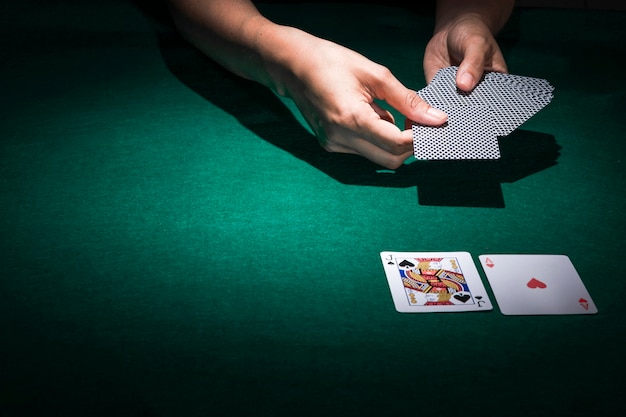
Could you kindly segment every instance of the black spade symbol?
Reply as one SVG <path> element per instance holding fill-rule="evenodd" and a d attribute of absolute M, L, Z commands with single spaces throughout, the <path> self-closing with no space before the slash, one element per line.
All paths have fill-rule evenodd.
<path fill-rule="evenodd" d="M 464 303 L 468 301 L 470 299 L 470 295 L 468 294 L 456 294 L 455 293 L 454 298 Z"/>
<path fill-rule="evenodd" d="M 409 261 L 408 260 L 404 260 L 398 264 L 400 265 L 398 266 L 405 267 L 414 267 L 415 265 Z"/>

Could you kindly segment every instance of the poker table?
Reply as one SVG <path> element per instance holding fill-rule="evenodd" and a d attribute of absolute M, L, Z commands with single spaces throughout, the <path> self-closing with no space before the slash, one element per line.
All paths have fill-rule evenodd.
<path fill-rule="evenodd" d="M 518 7 L 499 37 L 511 73 L 547 79 L 555 86 L 554 100 L 510 135 L 500 139 L 501 159 L 484 161 L 410 161 L 392 172 L 357 156 L 324 152 L 291 103 L 259 85 L 229 75 L 180 38 L 155 2 L 58 0 L 1 6 L 0 238 L 0 416 L 142 416 L 279 415 L 608 416 L 622 410 L 626 364 L 624 357 L 626 182 L 624 120 L 625 85 L 620 60 L 626 50 L 626 13 L 617 11 Z M 421 66 L 424 47 L 432 30 L 432 11 L 387 4 L 267 4 L 260 5 L 270 17 L 342 43 L 389 67 L 404 84 L 417 90 L 426 86 Z M 459 313 L 398 313 L 394 307 L 379 254 L 383 251 L 466 251 L 471 254 L 495 308 L 491 311 Z M 477 256 L 489 254 L 567 254 L 599 309 L 594 315 L 502 315 Z"/>

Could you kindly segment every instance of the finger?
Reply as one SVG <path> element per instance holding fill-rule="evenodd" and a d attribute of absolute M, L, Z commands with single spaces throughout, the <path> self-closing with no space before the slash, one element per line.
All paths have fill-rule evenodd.
<path fill-rule="evenodd" d="M 411 129 L 414 122 L 415 121 L 410 120 L 409 118 L 405 118 L 404 123 L 404 129 L 406 130 Z"/>
<path fill-rule="evenodd" d="M 370 160 L 388 168 L 395 169 L 411 155 L 413 151 L 412 131 L 402 131 L 393 124 L 387 121 L 379 119 L 375 120 L 371 119 L 361 121 L 362 128 L 358 134 L 353 133 L 347 136 L 332 138 L 326 144 L 325 149 L 332 152 L 352 153 L 360 155 Z M 334 133 L 338 135 L 342 135 L 338 132 Z"/>
<path fill-rule="evenodd" d="M 492 64 L 490 68 L 488 68 L 494 71 L 504 73 L 508 73 L 508 68 L 505 60 L 501 52 L 498 47 L 498 49 L 497 53 L 494 56 L 492 60 Z"/>
<path fill-rule="evenodd" d="M 364 139 L 356 139 L 352 142 L 353 148 L 349 148 L 342 146 L 333 147 L 331 151 L 336 152 L 355 154 L 359 155 L 379 165 L 389 169 L 398 169 L 413 153 L 412 146 L 407 150 L 399 154 L 396 154 L 388 152 L 369 141 Z"/>
<path fill-rule="evenodd" d="M 434 78 L 436 74 L 441 68 L 436 66 L 428 65 L 424 65 L 423 70 L 424 68 L 424 77 L 427 83 L 429 84 Z"/>
<path fill-rule="evenodd" d="M 395 123 L 395 120 L 393 116 L 388 110 L 384 109 L 377 104 L 372 102 L 371 106 L 374 110 L 380 117 L 381 119 L 390 123 Z"/>
<path fill-rule="evenodd" d="M 465 51 L 464 57 L 457 70 L 456 79 L 456 84 L 458 88 L 464 91 L 471 91 L 477 84 L 483 75 L 485 68 L 485 50 L 482 45 L 474 44 L 470 44 Z"/>
<path fill-rule="evenodd" d="M 374 92 L 379 98 L 384 100 L 405 116 L 420 123 L 433 126 L 437 126 L 443 124 L 447 119 L 447 115 L 442 111 L 431 106 L 425 101 L 413 90 L 407 88 L 393 76 L 387 81 L 382 83 L 378 90 Z"/>

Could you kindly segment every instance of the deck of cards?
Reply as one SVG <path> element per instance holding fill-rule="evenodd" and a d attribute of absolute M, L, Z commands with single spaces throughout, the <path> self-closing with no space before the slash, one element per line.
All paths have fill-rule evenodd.
<path fill-rule="evenodd" d="M 396 311 L 403 313 L 449 312 L 488 311 L 494 308 L 470 253 L 466 252 L 395 252 L 385 251 L 380 254 Z M 478 257 L 503 315 L 543 315 L 594 314 L 598 312 L 597 308 L 570 259 L 566 255 L 532 254 L 486 254 Z"/>
<path fill-rule="evenodd" d="M 448 121 L 443 125 L 434 127 L 415 123 L 412 126 L 415 159 L 428 160 L 469 159 L 500 159 L 498 137 L 507 136 L 540 110 L 549 104 L 553 97 L 554 87 L 544 79 L 487 71 L 472 92 L 461 92 L 456 86 L 456 65 L 439 70 L 429 85 L 416 93 L 426 102 L 448 114 Z"/>

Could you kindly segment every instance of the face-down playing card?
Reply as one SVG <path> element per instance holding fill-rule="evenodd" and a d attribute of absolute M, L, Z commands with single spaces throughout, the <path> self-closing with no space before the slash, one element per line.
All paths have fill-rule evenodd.
<path fill-rule="evenodd" d="M 479 255 L 480 262 L 485 272 L 502 314 L 509 315 L 545 315 L 568 314 L 594 314 L 598 312 L 597 308 L 570 259 L 566 255 L 528 254 L 515 254 L 511 255 L 497 254 Z"/>
<path fill-rule="evenodd" d="M 404 313 L 437 312 L 487 311 L 493 308 L 471 256 L 468 252 L 393 252 L 385 251 L 380 254 L 394 304 L 397 311 Z"/>
<path fill-rule="evenodd" d="M 460 91 L 456 86 L 456 65 L 439 70 L 429 85 L 416 93 L 430 105 L 448 113 L 449 117 L 448 122 L 441 126 L 430 126 L 414 123 L 412 127 L 414 146 L 414 156 L 418 159 L 432 160 L 455 159 L 499 159 L 500 155 L 497 138 L 511 133 L 552 100 L 554 88 L 548 81 L 537 78 L 493 72 L 486 72 L 476 87 L 470 92 Z"/>
<path fill-rule="evenodd" d="M 417 159 L 432 160 L 457 159 L 495 159 L 500 158 L 500 153 L 497 136 L 495 132 L 495 120 L 491 111 L 487 106 L 443 106 L 439 108 L 448 114 L 448 121 L 442 126 L 435 128 L 413 123 L 412 130 L 414 138 L 420 138 L 414 140 L 414 154 Z"/>

